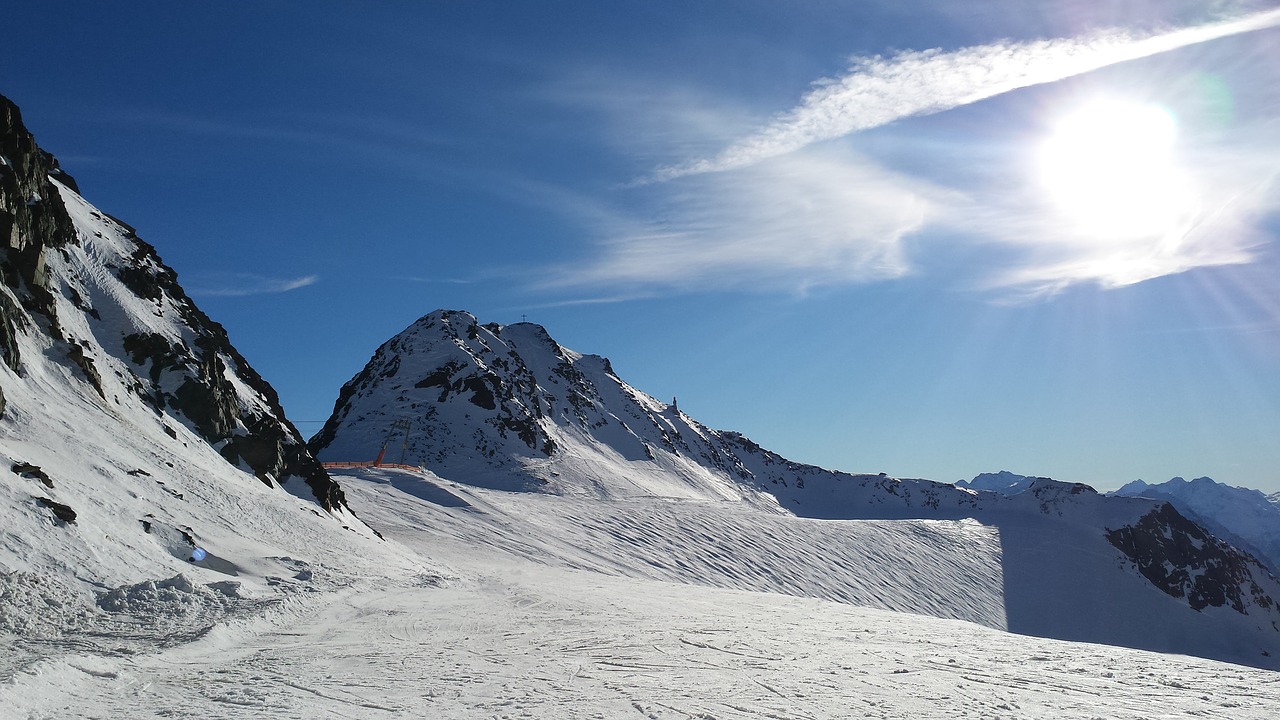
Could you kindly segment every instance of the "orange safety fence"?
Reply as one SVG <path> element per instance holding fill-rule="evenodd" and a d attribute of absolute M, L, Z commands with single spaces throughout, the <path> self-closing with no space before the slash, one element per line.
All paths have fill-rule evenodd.
<path fill-rule="evenodd" d="M 372 461 L 338 461 L 334 462 L 321 462 L 322 466 L 327 469 L 361 468 L 368 467 L 391 468 L 415 471 L 422 471 L 421 467 L 413 465 Z"/>

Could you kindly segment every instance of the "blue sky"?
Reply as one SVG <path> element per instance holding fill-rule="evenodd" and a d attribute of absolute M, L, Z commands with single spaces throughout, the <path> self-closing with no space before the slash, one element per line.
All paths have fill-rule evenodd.
<path fill-rule="evenodd" d="M 610 357 L 621 377 L 715 427 L 737 430 L 788 457 L 829 467 L 951 481 L 1000 468 L 1111 488 L 1132 480 L 1199 476 L 1280 491 L 1280 13 L 1275 2 L 889 0 L 882 2 L 197 3 L 44 2 L 9 8 L 0 59 L 0 91 L 18 103 L 41 144 L 59 157 L 92 203 L 136 226 L 255 367 L 276 387 L 289 414 L 309 434 L 377 345 L 435 307 L 467 309 L 486 322 L 538 321 L 567 347 Z"/>

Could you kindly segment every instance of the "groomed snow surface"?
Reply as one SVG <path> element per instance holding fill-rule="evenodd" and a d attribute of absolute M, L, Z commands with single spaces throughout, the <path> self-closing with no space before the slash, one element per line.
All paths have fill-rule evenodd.
<path fill-rule="evenodd" d="M 90 599 L 73 588 L 29 572 L 0 575 L 0 716 L 6 718 L 717 718 L 1271 718 L 1280 704 L 1280 674 L 1197 658 L 1005 633 L 998 531 L 971 521 L 821 521 L 781 516 L 729 503 L 640 499 L 621 501 L 502 493 L 395 470 L 365 470 L 340 476 L 355 512 L 386 535 L 387 543 L 352 543 L 350 558 L 243 558 L 237 580 L 196 563 L 174 578 L 121 586 Z"/>

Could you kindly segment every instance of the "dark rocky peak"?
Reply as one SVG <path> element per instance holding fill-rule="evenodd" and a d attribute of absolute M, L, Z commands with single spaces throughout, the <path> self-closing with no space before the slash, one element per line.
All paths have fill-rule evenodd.
<path fill-rule="evenodd" d="M 1190 481 L 1177 477 L 1167 482 L 1153 485 L 1138 481 L 1126 485 L 1112 494 L 1120 496 L 1138 496 L 1171 502 L 1180 513 L 1208 530 L 1218 537 L 1253 555 L 1272 569 L 1280 568 L 1280 509 L 1258 490 L 1219 483 L 1207 477 L 1200 477 Z"/>
<path fill-rule="evenodd" d="M 1276 580 L 1255 558 L 1212 535 L 1177 511 L 1171 503 L 1160 503 L 1132 525 L 1109 531 L 1106 538 L 1122 552 L 1151 583 L 1171 596 L 1185 599 L 1193 609 L 1228 606 L 1239 613 L 1248 614 L 1251 608 L 1266 614 L 1279 632 L 1280 611 L 1275 602 Z"/>

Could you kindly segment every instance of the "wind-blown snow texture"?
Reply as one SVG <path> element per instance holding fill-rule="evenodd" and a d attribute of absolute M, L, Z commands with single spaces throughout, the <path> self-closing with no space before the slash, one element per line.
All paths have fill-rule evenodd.
<path fill-rule="evenodd" d="M 607 359 L 563 349 L 539 325 L 483 325 L 466 312 L 437 311 L 423 317 L 379 348 L 364 369 L 343 388 L 332 417 L 310 444 L 320 458 L 337 461 L 371 460 L 390 439 L 391 460 L 419 464 L 446 480 L 494 489 L 618 502 L 660 497 L 680 507 L 711 507 L 722 515 L 748 508 L 758 519 L 721 535 L 746 536 L 769 547 L 765 528 L 779 521 L 791 529 L 796 519 L 976 521 L 999 529 L 1001 622 L 957 602 L 923 601 L 916 609 L 1031 634 L 1186 652 L 1270 665 L 1278 639 L 1280 584 L 1252 558 L 1208 536 L 1164 504 L 1141 499 L 1101 497 L 1086 485 L 1071 485 L 1042 478 L 1019 478 L 1025 489 L 1012 497 L 926 481 L 836 472 L 791 462 L 737 434 L 709 429 L 678 410 L 632 388 L 618 377 Z M 683 518 L 649 529 L 642 543 L 660 546 L 698 524 Z M 644 562 L 658 566 L 678 552 L 668 547 Z M 834 597 L 829 591 L 792 590 L 797 594 Z M 752 554 L 750 549 L 735 545 L 727 555 Z M 860 547 L 902 546 L 898 539 Z M 768 585 L 774 591 L 789 592 L 783 582 Z M 761 558 L 764 567 L 791 566 Z M 868 602 L 855 593 L 844 600 Z M 973 552 L 960 543 L 955 552 Z"/>

